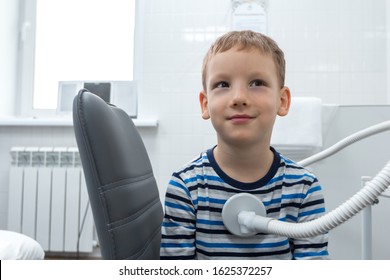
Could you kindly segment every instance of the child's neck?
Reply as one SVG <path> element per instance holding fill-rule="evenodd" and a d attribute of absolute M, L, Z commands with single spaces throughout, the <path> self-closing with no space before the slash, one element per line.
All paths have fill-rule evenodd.
<path fill-rule="evenodd" d="M 263 146 L 259 145 L 258 146 L 234 147 L 222 145 L 218 145 L 214 150 L 214 156 L 221 169 L 229 176 L 236 180 L 247 183 L 254 182 L 264 177 L 268 172 L 272 164 L 274 157 L 273 153 L 268 145 Z"/>

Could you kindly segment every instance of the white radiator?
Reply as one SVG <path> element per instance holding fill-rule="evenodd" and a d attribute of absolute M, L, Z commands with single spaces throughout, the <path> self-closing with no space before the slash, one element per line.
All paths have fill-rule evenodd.
<path fill-rule="evenodd" d="M 12 147 L 11 152 L 11 161 L 9 185 L 8 229 L 14 231 L 22 233 L 33 238 L 39 242 L 45 251 L 50 252 L 92 252 L 94 243 L 94 226 L 80 160 L 77 148 L 47 147 Z"/>

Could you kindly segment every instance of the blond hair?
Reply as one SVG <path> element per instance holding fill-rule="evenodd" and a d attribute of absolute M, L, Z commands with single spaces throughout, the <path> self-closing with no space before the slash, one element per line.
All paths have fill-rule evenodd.
<path fill-rule="evenodd" d="M 204 91 L 206 91 L 206 87 L 207 67 L 209 62 L 216 54 L 224 52 L 236 47 L 240 50 L 248 50 L 253 48 L 258 50 L 262 53 L 271 55 L 276 66 L 278 78 L 280 84 L 280 88 L 284 87 L 285 77 L 285 63 L 284 54 L 275 41 L 266 35 L 248 30 L 243 31 L 231 31 L 218 38 L 209 49 L 204 58 L 202 68 L 202 82 Z"/>

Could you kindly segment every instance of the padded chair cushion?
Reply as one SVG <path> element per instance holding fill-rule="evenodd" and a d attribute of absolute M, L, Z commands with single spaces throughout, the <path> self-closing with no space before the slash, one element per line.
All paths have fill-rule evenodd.
<path fill-rule="evenodd" d="M 44 251 L 38 242 L 31 238 L 27 236 L 20 233 L 9 231 L 4 230 L 0 230 L 0 260 L 43 260 L 45 255 Z"/>
<path fill-rule="evenodd" d="M 147 152 L 140 136 L 130 117 L 121 109 L 107 104 L 102 99 L 86 90 L 81 90 L 74 100 L 73 115 L 74 127 L 77 143 L 84 172 L 92 211 L 101 248 L 102 258 L 107 259 L 159 259 L 159 250 L 161 238 L 161 225 L 163 212 L 157 186 Z"/>

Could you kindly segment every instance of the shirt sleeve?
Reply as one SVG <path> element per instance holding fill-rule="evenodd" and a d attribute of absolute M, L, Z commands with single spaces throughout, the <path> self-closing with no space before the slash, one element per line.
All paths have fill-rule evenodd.
<path fill-rule="evenodd" d="M 181 178 L 175 174 L 173 174 L 168 186 L 165 198 L 164 211 L 164 217 L 161 230 L 162 230 L 162 236 L 160 254 L 161 259 L 196 259 L 195 241 L 196 219 L 196 210 L 192 201 L 190 192 Z"/>
<path fill-rule="evenodd" d="M 328 241 L 328 233 L 325 233 L 314 237 L 299 239 L 292 239 L 290 240 L 293 251 L 293 259 L 329 259 L 329 254 L 327 249 Z M 324 198 L 321 187 L 317 179 L 315 179 L 304 194 L 304 198 L 299 210 L 298 218 L 297 222 L 300 223 L 306 222 L 320 217 L 326 213 L 325 207 Z"/>

